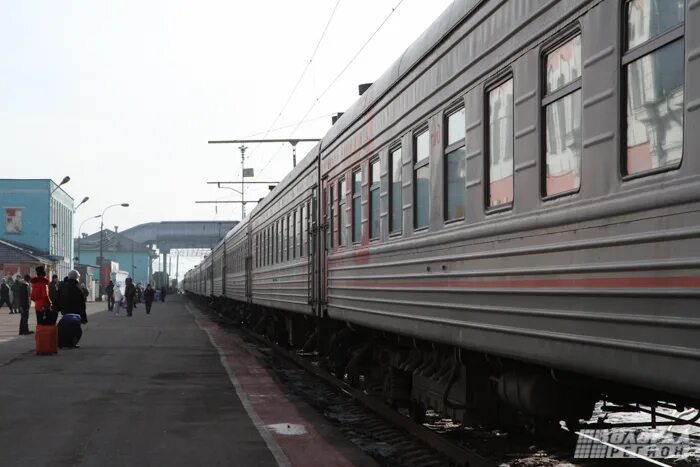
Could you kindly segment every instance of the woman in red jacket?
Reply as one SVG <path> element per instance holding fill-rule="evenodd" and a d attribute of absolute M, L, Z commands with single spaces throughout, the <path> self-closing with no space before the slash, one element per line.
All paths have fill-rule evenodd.
<path fill-rule="evenodd" d="M 31 300 L 35 302 L 35 308 L 37 315 L 37 323 L 42 324 L 46 318 L 46 312 L 51 311 L 51 304 L 48 287 L 49 285 L 49 281 L 46 276 L 46 272 L 44 266 L 40 266 L 36 268 L 37 276 L 31 279 L 32 288 L 31 293 Z"/>

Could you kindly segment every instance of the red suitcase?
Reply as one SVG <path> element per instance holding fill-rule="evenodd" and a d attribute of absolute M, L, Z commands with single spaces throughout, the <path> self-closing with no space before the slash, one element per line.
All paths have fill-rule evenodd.
<path fill-rule="evenodd" d="M 37 325 L 35 333 L 36 343 L 36 351 L 37 355 L 49 355 L 58 353 L 58 342 L 57 325 Z"/>

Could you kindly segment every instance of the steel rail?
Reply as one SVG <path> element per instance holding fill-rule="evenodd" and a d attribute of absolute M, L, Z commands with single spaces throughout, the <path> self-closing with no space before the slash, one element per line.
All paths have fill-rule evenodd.
<path fill-rule="evenodd" d="M 336 390 L 348 395 L 365 407 L 390 423 L 421 441 L 428 446 L 444 455 L 457 465 L 472 467 L 493 467 L 493 462 L 475 452 L 469 451 L 445 439 L 423 426 L 402 415 L 392 408 L 359 390 L 350 386 L 333 375 L 320 369 L 298 355 L 272 342 L 248 328 L 240 327 L 240 331 L 247 336 L 272 349 L 276 354 L 289 360 L 301 368 L 317 377 Z M 226 317 L 219 314 L 220 319 L 228 321 Z"/>

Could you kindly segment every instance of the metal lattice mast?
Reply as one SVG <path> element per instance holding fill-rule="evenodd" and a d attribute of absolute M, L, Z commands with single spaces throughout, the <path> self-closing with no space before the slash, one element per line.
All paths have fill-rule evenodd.
<path fill-rule="evenodd" d="M 245 168 L 245 150 L 248 148 L 242 144 L 239 148 L 241 152 L 241 165 L 242 169 L 241 178 L 241 197 L 242 215 L 241 220 L 245 218 L 245 205 L 244 194 L 245 190 L 244 186 L 245 182 L 245 174 L 244 176 Z"/>

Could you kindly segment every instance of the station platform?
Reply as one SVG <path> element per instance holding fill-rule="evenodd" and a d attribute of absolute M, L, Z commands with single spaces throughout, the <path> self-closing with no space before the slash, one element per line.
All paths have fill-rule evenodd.
<path fill-rule="evenodd" d="M 0 465 L 5 466 L 259 466 L 327 466 L 376 465 L 372 460 L 356 448 L 314 411 L 303 403 L 289 398 L 248 347 L 235 335 L 221 328 L 180 296 L 169 296 L 165 303 L 155 303 L 151 314 L 146 316 L 144 304 L 139 305 L 131 318 L 112 315 L 103 303 L 88 303 L 88 320 L 79 349 L 61 349 L 56 356 L 36 356 L 33 336 L 16 336 L 19 316 L 0 311 Z M 35 329 L 33 316 L 29 328 Z"/>

